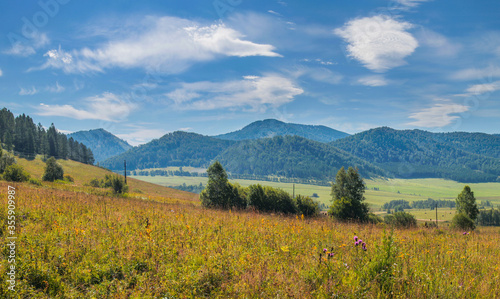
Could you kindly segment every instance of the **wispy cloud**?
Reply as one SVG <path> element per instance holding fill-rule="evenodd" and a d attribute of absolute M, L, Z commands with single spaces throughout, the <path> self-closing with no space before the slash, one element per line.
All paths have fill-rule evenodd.
<path fill-rule="evenodd" d="M 3 72 L 0 68 L 0 77 L 3 76 Z"/>
<path fill-rule="evenodd" d="M 442 57 L 451 58 L 456 57 L 462 48 L 462 44 L 452 42 L 448 38 L 443 35 L 428 29 L 423 29 L 417 32 L 416 36 L 418 40 L 423 47 L 427 47 L 432 49 L 429 54 L 438 56 Z"/>
<path fill-rule="evenodd" d="M 231 56 L 240 57 L 257 56 L 280 57 L 273 46 L 268 44 L 258 44 L 244 39 L 243 35 L 237 31 L 221 23 L 206 25 L 197 22 L 175 17 L 148 17 L 139 21 L 133 26 L 125 26 L 122 31 L 108 37 L 109 41 L 101 46 L 94 49 L 86 48 L 79 50 L 66 51 L 59 49 L 55 49 L 46 53 L 47 61 L 40 69 L 55 68 L 62 69 L 68 73 L 95 71 L 116 67 L 125 68 L 141 68 L 168 73 L 175 73 L 180 72 L 197 62 L 210 61 L 223 56 Z"/>
<path fill-rule="evenodd" d="M 357 80 L 358 83 L 366 86 L 370 86 L 374 87 L 385 86 L 389 84 L 389 82 L 384 76 L 378 75 L 374 75 L 372 76 L 368 76 L 362 77 Z"/>
<path fill-rule="evenodd" d="M 347 50 L 349 56 L 354 58 L 361 62 L 366 68 L 378 72 L 383 72 L 395 67 L 406 64 L 404 58 L 412 54 L 418 46 L 418 42 L 407 30 L 414 26 L 407 22 L 402 22 L 388 16 L 379 15 L 377 16 L 353 19 L 345 24 L 342 28 L 338 28 L 334 30 L 335 34 L 341 37 L 348 43 Z"/>
<path fill-rule="evenodd" d="M 112 121 L 114 122 L 126 119 L 132 111 L 136 108 L 135 104 L 127 102 L 116 95 L 112 93 L 106 92 L 99 96 L 91 97 L 87 98 L 82 101 L 84 104 L 84 108 L 76 108 L 71 105 L 48 105 L 41 103 L 38 109 L 38 115 L 49 116 L 58 116 L 71 118 L 81 120 L 88 119 L 92 119 L 108 121 Z"/>
<path fill-rule="evenodd" d="M 20 56 L 28 56 L 36 54 L 36 50 L 42 48 L 50 43 L 49 39 L 45 33 L 35 33 L 30 40 L 22 38 L 14 39 L 11 40 L 11 48 L 3 51 L 4 54 Z"/>
<path fill-rule="evenodd" d="M 451 75 L 451 78 L 455 80 L 479 80 L 483 79 L 496 78 L 500 77 L 500 67 L 491 65 L 491 66 L 484 68 L 472 68 L 460 70 L 456 72 Z"/>
<path fill-rule="evenodd" d="M 492 92 L 499 90 L 500 90 L 500 81 L 496 81 L 496 82 L 482 84 L 478 84 L 470 86 L 466 91 L 471 94 L 473 95 L 477 95 Z"/>
<path fill-rule="evenodd" d="M 59 93 L 64 91 L 66 89 L 62 86 L 58 84 L 57 80 L 55 86 L 48 86 L 47 85 L 46 90 L 53 93 Z"/>
<path fill-rule="evenodd" d="M 409 118 L 417 120 L 406 124 L 413 126 L 429 128 L 441 128 L 451 124 L 455 120 L 460 117 L 456 114 L 462 113 L 467 111 L 471 108 L 464 105 L 456 104 L 450 101 L 446 100 L 437 100 L 441 102 L 436 103 L 431 107 L 422 109 L 421 111 L 413 113 L 409 116 Z"/>
<path fill-rule="evenodd" d="M 391 0 L 393 1 L 403 6 L 401 7 L 404 8 L 411 8 L 419 6 L 421 3 L 431 1 L 433 0 Z"/>
<path fill-rule="evenodd" d="M 29 88 L 20 88 L 19 95 L 33 95 L 39 92 L 38 91 L 33 85 L 31 89 Z"/>
<path fill-rule="evenodd" d="M 294 84 L 290 79 L 276 75 L 267 75 L 262 77 L 254 76 L 247 76 L 240 80 L 236 80 L 223 82 L 210 82 L 206 81 L 193 83 L 182 83 L 180 87 L 165 95 L 174 102 L 174 104 L 178 109 L 187 110 L 206 110 L 223 109 L 227 108 L 231 109 L 240 108 L 263 112 L 271 107 L 277 107 L 290 102 L 294 100 L 294 97 L 303 93 L 302 89 Z"/>

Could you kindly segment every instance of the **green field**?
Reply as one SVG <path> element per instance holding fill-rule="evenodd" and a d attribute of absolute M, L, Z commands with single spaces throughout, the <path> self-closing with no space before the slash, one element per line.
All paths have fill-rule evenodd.
<path fill-rule="evenodd" d="M 443 179 L 371 179 L 365 181 L 367 186 L 366 195 L 366 200 L 374 210 L 378 210 L 383 204 L 392 200 L 396 200 L 403 199 L 409 201 L 425 200 L 429 198 L 453 200 L 461 191 L 465 184 Z M 205 177 L 153 176 L 133 176 L 134 178 L 165 186 L 174 186 L 183 184 L 190 185 L 206 184 L 208 179 Z M 475 183 L 473 184 L 468 184 L 473 190 L 478 201 L 484 201 L 488 200 L 495 205 L 500 205 L 500 183 Z M 329 205 L 331 200 L 330 191 L 331 187 L 301 184 L 295 184 L 295 194 L 311 196 L 314 192 L 320 197 L 315 199 L 325 204 Z M 258 183 L 264 185 L 280 188 L 290 193 L 293 193 L 293 184 L 267 181 L 245 180 L 231 180 L 231 182 L 237 182 L 243 186 L 247 186 Z M 378 192 L 373 189 L 378 187 Z"/>

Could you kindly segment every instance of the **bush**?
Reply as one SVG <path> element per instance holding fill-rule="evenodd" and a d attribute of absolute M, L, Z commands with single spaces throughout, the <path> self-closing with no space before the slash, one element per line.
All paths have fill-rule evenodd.
<path fill-rule="evenodd" d="M 312 199 L 312 198 L 299 195 L 296 198 L 297 209 L 297 213 L 306 216 L 315 216 L 319 215 L 320 207 L 319 209 L 319 204 Z"/>
<path fill-rule="evenodd" d="M 29 183 L 37 186 L 42 186 L 42 184 L 39 180 L 34 178 L 30 178 L 29 181 Z"/>
<path fill-rule="evenodd" d="M 457 213 L 453 218 L 451 222 L 451 227 L 455 229 L 467 230 L 471 230 L 475 229 L 475 224 L 474 222 L 467 214 L 463 213 Z"/>
<path fill-rule="evenodd" d="M 24 170 L 22 166 L 15 164 L 14 164 L 7 166 L 7 167 L 4 172 L 3 177 L 6 181 L 19 182 L 25 182 L 29 180 L 30 179 L 30 175 Z"/>
<path fill-rule="evenodd" d="M 100 188 L 101 188 L 101 181 L 96 178 L 94 178 L 90 180 L 89 184 L 91 187 Z"/>
<path fill-rule="evenodd" d="M 381 223 L 384 221 L 383 218 L 372 213 L 369 213 L 367 217 L 367 222 L 372 224 L 376 224 Z"/>
<path fill-rule="evenodd" d="M 15 157 L 12 154 L 8 153 L 2 153 L 0 156 L 0 173 L 3 173 L 7 167 L 16 163 Z M 1 148 L 0 150 L 1 152 Z"/>
<path fill-rule="evenodd" d="M 64 178 L 64 172 L 62 166 L 56 162 L 56 160 L 53 156 L 46 161 L 46 163 L 45 172 L 42 178 L 43 181 L 48 181 L 52 182 L 56 180 L 63 180 Z"/>
<path fill-rule="evenodd" d="M 74 178 L 71 176 L 67 174 L 63 176 L 65 177 L 64 178 L 63 180 L 67 182 L 74 183 Z"/>
<path fill-rule="evenodd" d="M 385 223 L 399 227 L 414 227 L 418 224 L 417 223 L 415 216 L 409 213 L 405 212 L 395 212 L 394 214 L 385 216 L 384 219 Z"/>
<path fill-rule="evenodd" d="M 128 187 L 125 182 L 123 178 L 117 175 L 115 175 L 111 177 L 111 183 L 113 191 L 116 194 L 122 194 L 127 192 L 128 191 Z"/>

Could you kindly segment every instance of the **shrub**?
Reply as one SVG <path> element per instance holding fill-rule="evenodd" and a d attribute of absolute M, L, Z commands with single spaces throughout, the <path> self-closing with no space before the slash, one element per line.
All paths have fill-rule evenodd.
<path fill-rule="evenodd" d="M 53 156 L 46 161 L 46 163 L 45 172 L 42 178 L 43 181 L 48 181 L 52 182 L 56 180 L 63 180 L 64 178 L 64 172 L 62 166 L 56 162 L 56 160 Z"/>
<path fill-rule="evenodd" d="M 381 223 L 384 221 L 383 218 L 372 213 L 369 213 L 367 217 L 367 222 L 372 224 L 376 224 Z"/>
<path fill-rule="evenodd" d="M 71 176 L 67 174 L 66 175 L 65 173 L 64 178 L 63 180 L 67 182 L 74 183 L 74 178 Z"/>
<path fill-rule="evenodd" d="M 101 181 L 96 178 L 94 178 L 90 180 L 89 184 L 91 187 L 100 188 L 101 188 Z"/>
<path fill-rule="evenodd" d="M 305 216 L 316 216 L 318 215 L 320 210 L 319 205 L 319 204 L 312 199 L 312 198 L 299 195 L 296 198 L 297 209 L 298 214 L 301 214 Z"/>
<path fill-rule="evenodd" d="M 384 219 L 385 223 L 399 227 L 414 227 L 418 224 L 417 223 L 415 216 L 409 213 L 405 212 L 395 212 L 394 214 L 385 216 Z"/>
<path fill-rule="evenodd" d="M 15 157 L 12 154 L 8 153 L 2 153 L 0 156 L 0 173 L 3 173 L 7 167 L 16 163 Z M 0 150 L 1 152 L 1 148 Z"/>
<path fill-rule="evenodd" d="M 474 222 L 467 214 L 463 213 L 457 213 L 453 218 L 451 222 L 451 227 L 455 229 L 467 230 L 471 230 L 475 229 L 475 224 Z"/>
<path fill-rule="evenodd" d="M 38 179 L 34 178 L 30 178 L 29 181 L 29 183 L 37 186 L 42 186 L 42 184 Z"/>
<path fill-rule="evenodd" d="M 22 166 L 15 164 L 14 164 L 7 166 L 7 167 L 4 172 L 3 177 L 6 181 L 19 182 L 25 182 L 29 180 L 30 179 L 30 175 L 22 168 Z"/>
<path fill-rule="evenodd" d="M 128 187 L 125 182 L 123 178 L 117 175 L 115 175 L 111 177 L 111 181 L 113 192 L 116 194 L 122 194 L 127 192 L 128 191 Z"/>

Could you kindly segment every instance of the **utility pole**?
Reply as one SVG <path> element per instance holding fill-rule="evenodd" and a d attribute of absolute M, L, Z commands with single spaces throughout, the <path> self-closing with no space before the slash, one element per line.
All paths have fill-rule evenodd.
<path fill-rule="evenodd" d="M 293 198 L 295 198 L 295 184 L 293 184 Z"/>
<path fill-rule="evenodd" d="M 124 172 L 125 184 L 127 184 L 127 179 L 126 164 L 126 160 L 124 160 Z"/>
<path fill-rule="evenodd" d="M 436 201 L 436 208 L 435 206 L 436 214 L 436 227 L 438 227 L 438 212 L 437 211 L 438 205 Z"/>

